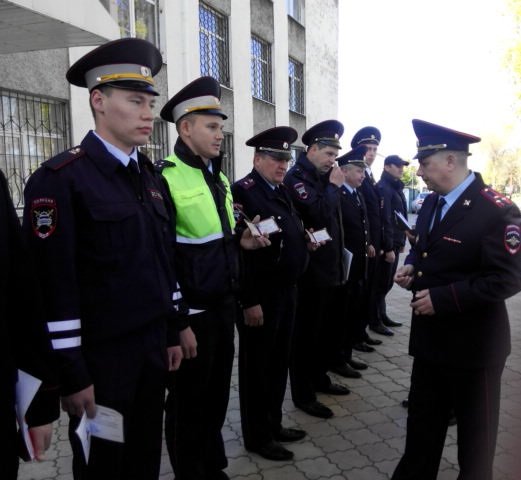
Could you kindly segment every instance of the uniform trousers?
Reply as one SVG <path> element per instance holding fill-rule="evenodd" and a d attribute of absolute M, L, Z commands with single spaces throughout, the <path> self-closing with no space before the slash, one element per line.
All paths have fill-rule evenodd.
<path fill-rule="evenodd" d="M 492 470 L 498 426 L 501 376 L 504 365 L 481 368 L 466 369 L 450 366 L 434 365 L 422 360 L 415 359 L 412 372 L 405 452 L 393 475 L 391 480 L 436 480 L 446 435 L 451 409 L 455 411 L 457 422 L 458 461 L 460 469 L 458 480 L 492 480 L 493 476 Z"/>
<path fill-rule="evenodd" d="M 162 440 L 162 420 L 164 404 L 167 365 L 165 339 L 166 334 L 162 325 L 155 323 L 145 328 L 122 337 L 95 346 L 83 345 L 83 354 L 94 385 L 96 404 L 114 409 L 123 415 L 123 424 L 124 444 L 92 437 L 89 460 L 86 464 L 82 448 L 75 431 L 80 421 L 77 416 L 69 416 L 69 438 L 73 452 L 73 475 L 75 480 L 157 480 L 160 468 Z"/>
<path fill-rule="evenodd" d="M 366 327 L 366 319 L 363 300 L 366 294 L 365 289 L 365 281 L 361 279 L 359 280 L 349 280 L 346 287 L 347 295 L 346 307 L 347 317 L 347 330 L 343 342 L 344 360 L 347 361 L 351 359 L 352 355 L 352 346 L 365 341 L 366 335 L 365 329 Z"/>
<path fill-rule="evenodd" d="M 329 287 L 321 288 L 302 280 L 298 286 L 295 331 L 290 362 L 290 376 L 292 399 L 295 405 L 316 401 L 316 390 L 327 388 L 332 383 L 327 373 L 333 361 L 333 356 L 339 351 L 331 345 L 337 346 L 339 322 L 345 322 L 345 318 L 334 315 L 338 310 L 336 302 L 342 300 L 339 287 Z"/>
<path fill-rule="evenodd" d="M 382 256 L 377 253 L 377 257 L 368 258 L 367 281 L 364 300 L 366 320 L 366 326 L 377 326 L 381 324 L 378 311 L 378 293 L 379 279 L 381 263 L 384 261 Z"/>
<path fill-rule="evenodd" d="M 203 312 L 190 316 L 190 326 L 197 340 L 197 357 L 183 360 L 180 369 L 170 377 L 165 420 L 165 435 L 168 452 L 177 480 L 210 480 L 228 465 L 221 430 L 224 425 L 228 403 L 234 352 L 234 331 L 237 312 L 236 299 L 230 295 L 224 297 L 220 303 Z"/>
<path fill-rule="evenodd" d="M 243 322 L 238 323 L 239 339 L 239 388 L 242 432 L 245 446 L 249 450 L 261 447 L 274 439 L 274 434 L 278 433 L 282 426 L 282 406 L 286 391 L 291 344 L 295 314 L 296 296 L 296 285 L 279 285 L 274 281 L 263 285 L 260 302 L 263 312 L 264 324 L 259 327 L 245 326 Z"/>
<path fill-rule="evenodd" d="M 380 262 L 378 280 L 376 297 L 377 307 L 377 315 L 380 321 L 384 321 L 387 317 L 386 306 L 386 296 L 392 288 L 394 283 L 394 276 L 396 272 L 399 260 L 400 248 L 394 248 L 395 258 L 393 263 L 386 262 L 383 257 Z"/>
<path fill-rule="evenodd" d="M 0 375 L 2 379 L 2 392 L 0 395 L 0 438 L 2 447 L 0 450 L 0 478 L 7 480 L 16 480 L 17 476 L 19 462 L 18 455 L 17 430 L 15 412 L 15 390 L 14 377 L 10 372 L 6 375 Z"/>

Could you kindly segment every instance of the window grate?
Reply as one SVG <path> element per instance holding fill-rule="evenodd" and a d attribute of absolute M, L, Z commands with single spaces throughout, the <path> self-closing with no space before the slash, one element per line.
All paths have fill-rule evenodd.
<path fill-rule="evenodd" d="M 140 151 L 146 155 L 153 162 L 161 160 L 167 157 L 169 153 L 168 150 L 168 126 L 167 122 L 160 119 L 155 119 L 154 122 L 153 131 L 149 142 L 144 146 L 140 147 Z"/>
<path fill-rule="evenodd" d="M 201 2 L 199 5 L 199 20 L 200 26 L 199 30 L 200 48 L 200 67 L 201 75 L 213 77 L 223 85 L 230 86 L 229 62 L 228 35 L 228 26 L 227 17 L 223 15 Z"/>
<path fill-rule="evenodd" d="M 230 181 L 232 183 L 235 179 L 235 170 L 233 152 L 233 134 L 224 132 L 224 137 L 221 148 L 223 152 L 222 170 Z"/>
<path fill-rule="evenodd" d="M 296 162 L 301 153 L 305 152 L 304 148 L 296 146 L 291 146 L 291 150 L 292 158 L 289 163 L 288 168 L 288 169 L 292 167 Z"/>
<path fill-rule="evenodd" d="M 271 52 L 270 44 L 255 36 L 252 36 L 251 41 L 251 71 L 252 93 L 253 97 L 270 102 L 272 102 L 272 75 Z"/>
<path fill-rule="evenodd" d="M 304 89 L 304 69 L 303 64 L 289 57 L 288 68 L 289 66 L 289 109 L 294 112 L 301 114 L 305 114 Z"/>
<path fill-rule="evenodd" d="M 67 102 L 38 96 L 34 96 L 9 90 L 0 89 L 0 167 L 6 175 L 14 204 L 17 209 L 23 209 L 23 192 L 27 179 L 44 161 L 65 150 L 70 143 L 70 127 Z"/>

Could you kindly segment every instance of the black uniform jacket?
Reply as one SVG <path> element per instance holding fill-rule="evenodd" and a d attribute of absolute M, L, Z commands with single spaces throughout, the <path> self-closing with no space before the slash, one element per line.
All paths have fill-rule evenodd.
<path fill-rule="evenodd" d="M 241 286 L 241 305 L 245 308 L 259 304 L 263 287 L 269 285 L 288 285 L 295 284 L 306 268 L 309 260 L 303 224 L 294 207 L 285 185 L 280 185 L 277 191 L 273 190 L 255 169 L 249 174 L 232 185 L 232 191 L 236 210 L 240 213 L 244 212 L 250 220 L 259 214 L 261 220 L 273 217 L 282 231 L 270 235 L 271 246 L 253 251 L 243 251 L 243 270 Z"/>
<path fill-rule="evenodd" d="M 172 263 L 171 207 L 163 184 L 149 160 L 143 154 L 138 154 L 142 186 L 134 186 L 130 173 L 119 160 L 110 154 L 100 140 L 91 131 L 79 146 L 48 160 L 30 177 L 25 192 L 24 233 L 36 258 L 37 274 L 42 281 L 45 304 L 45 318 L 51 330 L 53 346 L 60 359 L 64 395 L 86 388 L 91 382 L 81 354 L 82 346 L 90 346 L 136 331 L 155 322 L 164 327 L 165 319 L 170 328 L 169 345 L 176 344 L 177 314 L 172 299 L 176 286 Z M 80 319 L 82 328 L 74 329 Z"/>
<path fill-rule="evenodd" d="M 399 212 L 407 219 L 407 206 L 405 197 L 403 193 L 404 183 L 399 179 L 394 177 L 384 170 L 380 179 L 377 185 L 380 190 L 383 201 L 382 220 L 383 228 L 384 250 L 389 251 L 392 249 L 399 249 L 405 246 L 406 240 L 405 230 L 400 229 L 396 220 L 395 211 Z"/>
<path fill-rule="evenodd" d="M 239 263 L 238 240 L 228 219 L 225 207 L 226 188 L 220 177 L 222 159 L 222 155 L 211 159 L 212 173 L 207 167 L 201 158 L 193 153 L 190 148 L 178 137 L 174 150 L 178 158 L 193 168 L 200 169 L 209 188 L 212 193 L 220 220 L 223 234 L 223 238 L 202 244 L 188 244 L 176 243 L 176 254 L 175 258 L 177 270 L 184 298 L 190 307 L 204 309 L 220 303 L 223 297 L 237 292 L 239 283 Z M 155 165 L 160 172 L 166 168 L 175 168 L 174 163 L 167 160 L 162 160 Z M 176 188 L 172 186 L 165 188 Z"/>
<path fill-rule="evenodd" d="M 39 425 L 51 422 L 59 417 L 59 406 L 57 380 L 54 376 L 54 366 L 51 360 L 51 348 L 45 323 L 41 317 L 39 288 L 32 271 L 27 251 L 23 243 L 20 224 L 10 197 L 7 181 L 0 170 L 0 340 L 2 344 L 0 351 L 0 383 L 4 399 L 13 398 L 18 369 L 25 371 L 43 382 L 29 409 L 26 419 L 29 425 Z M 8 423 L 3 421 L 8 416 L 14 416 L 14 404 L 12 410 L 0 412 L 3 426 Z"/>
<path fill-rule="evenodd" d="M 346 187 L 342 185 L 341 190 L 341 203 L 342 221 L 344 232 L 344 245 L 353 255 L 349 277 L 349 282 L 366 279 L 367 275 L 367 248 L 370 243 L 369 225 L 365 201 L 362 194 L 358 193 L 359 204 Z"/>
<path fill-rule="evenodd" d="M 520 215 L 519 209 L 508 200 L 486 187 L 480 175 L 476 174 L 476 179 L 462 194 L 447 212 L 438 227 L 429 234 L 429 229 L 438 197 L 435 193 L 425 199 L 416 224 L 417 242 L 404 262 L 415 266 L 415 277 L 412 287 L 414 291 L 429 289 L 435 315 L 431 316 L 413 314 L 410 338 L 410 354 L 433 363 L 464 368 L 501 365 L 510 351 L 510 334 L 508 318 L 504 300 L 521 290 Z"/>
<path fill-rule="evenodd" d="M 382 222 L 383 198 L 379 189 L 374 181 L 366 175 L 359 190 L 364 197 L 367 209 L 371 239 L 371 243 L 376 250 L 378 256 L 379 251 L 384 248 L 383 241 L 383 226 Z"/>
<path fill-rule="evenodd" d="M 296 163 L 286 174 L 284 182 L 303 221 L 306 229 L 312 228 L 316 231 L 325 227 L 333 239 L 310 254 L 310 262 L 306 275 L 306 280 L 317 286 L 324 287 L 338 286 L 343 283 L 344 274 L 342 260 L 344 244 L 340 207 L 340 188 L 329 182 L 329 173 L 321 176 L 303 151 L 299 157 Z"/>

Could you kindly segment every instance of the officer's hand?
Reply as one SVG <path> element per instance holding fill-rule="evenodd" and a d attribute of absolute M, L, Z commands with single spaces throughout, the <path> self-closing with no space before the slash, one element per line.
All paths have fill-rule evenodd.
<path fill-rule="evenodd" d="M 174 371 L 178 370 L 181 364 L 183 357 L 183 352 L 181 346 L 172 346 L 167 348 L 167 352 L 169 365 L 169 371 Z"/>
<path fill-rule="evenodd" d="M 412 283 L 413 279 L 414 269 L 413 265 L 407 264 L 409 265 L 404 265 L 398 268 L 394 277 L 394 281 L 402 288 L 409 288 Z"/>
<path fill-rule="evenodd" d="M 339 187 L 343 186 L 342 185 L 345 181 L 345 177 L 342 171 L 339 166 L 335 164 L 332 168 L 330 172 L 329 181 Z"/>
<path fill-rule="evenodd" d="M 94 386 L 91 385 L 85 389 L 70 395 L 62 397 L 61 400 L 62 409 L 69 414 L 78 417 L 82 417 L 85 411 L 90 419 L 96 415 L 96 408 L 94 394 Z"/>
<path fill-rule="evenodd" d="M 254 306 L 250 307 L 243 310 L 245 325 L 252 327 L 258 327 L 262 326 L 264 322 L 262 308 L 259 304 Z"/>
<path fill-rule="evenodd" d="M 427 289 L 416 292 L 413 302 L 411 302 L 411 306 L 413 309 L 415 315 L 433 315 L 435 312 L 432 303 L 430 295 L 430 291 Z"/>
<path fill-rule="evenodd" d="M 385 255 L 384 260 L 388 263 L 394 263 L 396 256 L 394 251 L 392 249 L 391 251 L 385 252 Z"/>
<path fill-rule="evenodd" d="M 195 358 L 197 355 L 197 341 L 195 335 L 190 327 L 184 329 L 179 333 L 180 345 L 182 350 L 183 358 L 188 359 Z"/>
<path fill-rule="evenodd" d="M 305 237 L 306 239 L 308 251 L 312 252 L 317 250 L 320 246 L 326 245 L 326 241 L 314 242 L 311 239 L 307 233 L 306 233 Z M 311 228 L 310 227 L 307 231 L 308 231 L 313 234 L 314 230 L 315 229 Z"/>
<path fill-rule="evenodd" d="M 370 258 L 374 258 L 376 255 L 376 251 L 373 245 L 368 245 L 367 250 L 367 256 Z"/>
<path fill-rule="evenodd" d="M 45 451 L 49 448 L 51 443 L 53 427 L 51 422 L 48 424 L 42 425 L 29 428 L 29 433 L 34 450 L 35 459 L 38 461 L 41 461 L 45 459 Z"/>
<path fill-rule="evenodd" d="M 266 247 L 272 244 L 271 243 L 267 236 L 263 235 L 259 236 L 253 236 L 253 235 L 249 228 L 244 228 L 240 241 L 241 247 L 247 250 L 253 250 Z M 256 215 L 251 222 L 258 223 L 260 220 L 260 216 Z"/>

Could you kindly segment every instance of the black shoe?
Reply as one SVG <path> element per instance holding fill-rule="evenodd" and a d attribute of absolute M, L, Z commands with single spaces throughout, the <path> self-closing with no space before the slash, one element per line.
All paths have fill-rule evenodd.
<path fill-rule="evenodd" d="M 347 364 L 351 367 L 356 370 L 364 370 L 368 368 L 368 365 L 363 362 L 357 360 L 350 358 L 352 359 L 347 360 Z"/>
<path fill-rule="evenodd" d="M 347 363 L 337 365 L 329 369 L 330 371 L 335 373 L 343 377 L 348 378 L 361 378 L 361 374 L 351 366 Z"/>
<path fill-rule="evenodd" d="M 403 325 L 401 322 L 397 322 L 392 320 L 388 317 L 385 317 L 382 322 L 384 326 L 389 327 L 399 327 Z"/>
<path fill-rule="evenodd" d="M 382 341 L 378 339 L 373 338 L 368 335 L 366 335 L 366 337 L 364 341 L 367 345 L 374 346 L 381 345 L 382 343 Z"/>
<path fill-rule="evenodd" d="M 295 404 L 295 406 L 309 415 L 325 419 L 333 417 L 333 411 L 320 402 L 318 401 L 311 401 L 311 402 Z"/>
<path fill-rule="evenodd" d="M 342 385 L 334 383 L 330 383 L 330 384 L 324 387 L 318 388 L 317 389 L 318 392 L 324 393 L 332 395 L 346 395 L 350 394 L 350 390 L 346 387 Z"/>
<path fill-rule="evenodd" d="M 403 400 L 402 400 L 401 404 L 403 408 L 408 408 L 409 402 L 408 398 Z"/>
<path fill-rule="evenodd" d="M 369 329 L 374 332 L 382 335 L 389 336 L 393 336 L 395 332 L 393 332 L 382 324 L 382 325 L 369 326 Z"/>
<path fill-rule="evenodd" d="M 282 427 L 278 432 L 274 434 L 275 441 L 284 442 L 293 442 L 301 440 L 308 434 L 303 430 L 291 428 L 286 428 Z"/>
<path fill-rule="evenodd" d="M 376 350 L 372 347 L 363 342 L 361 342 L 356 344 L 351 347 L 355 350 L 362 352 L 367 352 L 365 353 L 373 352 Z"/>
<path fill-rule="evenodd" d="M 251 450 L 264 458 L 271 460 L 278 461 L 287 461 L 293 459 L 294 455 L 293 453 L 285 448 L 279 443 L 275 441 L 271 441 L 266 444 L 260 447 L 251 449 Z"/>

